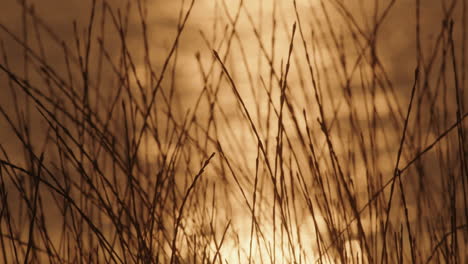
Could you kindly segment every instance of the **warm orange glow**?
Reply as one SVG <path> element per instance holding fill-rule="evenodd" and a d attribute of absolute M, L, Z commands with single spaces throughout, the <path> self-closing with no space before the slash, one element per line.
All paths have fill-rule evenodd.
<path fill-rule="evenodd" d="M 14 263 L 83 262 L 102 263 L 420 263 L 430 262 L 465 263 L 468 205 L 466 109 L 468 18 L 468 4 L 463 1 L 432 3 L 422 1 L 260 0 L 160 0 L 22 1 L 6 0 L 0 12 L 0 262 Z"/>

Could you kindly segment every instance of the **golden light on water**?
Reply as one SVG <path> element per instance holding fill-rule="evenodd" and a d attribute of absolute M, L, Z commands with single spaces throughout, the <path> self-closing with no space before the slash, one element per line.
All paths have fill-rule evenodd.
<path fill-rule="evenodd" d="M 319 263 L 466 263 L 468 202 L 466 118 L 467 4 L 463 1 L 426 2 L 422 1 L 261 0 L 255 1 L 199 0 L 165 1 L 161 0 L 19 1 L 7 0 L 0 12 L 0 198 L 0 262 L 13 263 Z"/>

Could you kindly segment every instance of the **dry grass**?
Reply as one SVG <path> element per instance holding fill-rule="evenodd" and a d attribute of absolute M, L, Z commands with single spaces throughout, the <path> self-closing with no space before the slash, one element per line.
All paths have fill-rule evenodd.
<path fill-rule="evenodd" d="M 1 263 L 415 263 L 466 263 L 468 259 L 468 146 L 466 135 L 467 16 L 466 1 L 441 1 L 440 7 L 417 0 L 407 4 L 394 1 L 276 1 L 200 1 L 160 2 L 91 0 L 81 4 L 78 19 L 52 23 L 53 15 L 43 15 L 28 1 L 9 2 L 21 15 L 20 23 L 0 19 L 0 121 L 0 251 Z"/>

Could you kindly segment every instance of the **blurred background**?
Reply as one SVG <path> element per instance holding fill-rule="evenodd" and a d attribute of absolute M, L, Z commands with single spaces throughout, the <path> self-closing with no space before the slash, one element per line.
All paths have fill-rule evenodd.
<path fill-rule="evenodd" d="M 466 263 L 468 208 L 466 121 L 467 1 L 281 0 L 236 1 L 220 0 L 55 1 L 5 0 L 0 11 L 0 95 L 1 257 L 5 263 L 25 262 L 38 263 L 98 262 L 121 263 L 383 263 Z"/>

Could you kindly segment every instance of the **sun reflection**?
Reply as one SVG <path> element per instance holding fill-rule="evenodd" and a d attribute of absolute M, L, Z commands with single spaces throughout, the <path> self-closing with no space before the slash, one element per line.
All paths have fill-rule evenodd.
<path fill-rule="evenodd" d="M 467 211 L 465 113 L 466 19 L 468 12 L 464 1 L 453 1 L 451 8 L 405 1 L 277 0 L 179 0 L 71 1 L 63 6 L 52 1 L 9 1 L 0 12 L 0 87 L 5 87 L 0 98 L 0 209 L 0 260 L 22 262 L 47 259 L 62 262 L 84 259 L 89 262 L 186 263 L 208 262 L 225 263 L 390 263 L 404 260 L 464 263 Z"/>

